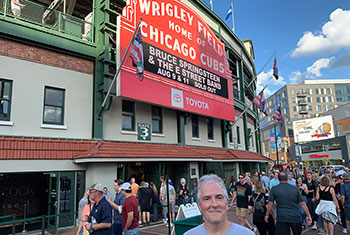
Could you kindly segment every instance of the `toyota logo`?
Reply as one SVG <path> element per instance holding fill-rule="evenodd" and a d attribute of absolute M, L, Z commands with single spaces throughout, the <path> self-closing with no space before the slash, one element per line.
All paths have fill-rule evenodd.
<path fill-rule="evenodd" d="M 179 103 L 183 100 L 182 99 L 181 95 L 177 94 L 174 94 L 173 96 L 173 100 L 178 103 Z"/>

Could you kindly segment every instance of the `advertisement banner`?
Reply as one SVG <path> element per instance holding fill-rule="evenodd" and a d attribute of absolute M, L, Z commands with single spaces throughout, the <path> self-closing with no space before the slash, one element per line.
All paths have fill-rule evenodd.
<path fill-rule="evenodd" d="M 270 147 L 271 149 L 275 149 L 276 148 L 275 145 L 275 135 L 274 133 L 270 133 Z M 279 149 L 283 148 L 282 147 L 282 142 L 281 133 L 277 133 L 277 144 Z"/>
<path fill-rule="evenodd" d="M 328 116 L 320 117 L 316 118 L 306 119 L 295 121 L 293 121 L 293 125 L 294 139 L 296 143 L 300 142 L 304 142 L 327 139 L 335 137 L 334 132 L 332 116 L 330 115 Z"/>
<path fill-rule="evenodd" d="M 232 77 L 225 51 L 225 45 L 220 41 L 201 17 L 185 4 L 177 0 L 168 1 L 164 0 L 128 0 L 122 16 L 118 17 L 118 29 L 117 33 L 118 41 L 117 49 L 119 60 L 123 57 L 137 24 L 142 16 L 141 30 L 143 51 L 144 73 L 143 79 L 136 79 L 136 66 L 128 57 L 123 64 L 122 69 L 117 81 L 117 95 L 140 101 L 208 116 L 226 120 L 234 121 L 234 111 Z"/>

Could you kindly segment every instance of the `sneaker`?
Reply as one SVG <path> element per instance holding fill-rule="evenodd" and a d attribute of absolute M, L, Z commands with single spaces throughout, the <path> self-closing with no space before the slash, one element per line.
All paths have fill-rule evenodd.
<path fill-rule="evenodd" d="M 347 229 L 345 227 L 343 230 L 344 235 L 345 234 L 347 234 Z"/>
<path fill-rule="evenodd" d="M 315 224 L 311 226 L 312 231 L 313 230 L 317 230 L 317 228 L 316 224 Z"/>
<path fill-rule="evenodd" d="M 163 219 L 163 223 L 166 224 L 167 224 L 167 220 L 165 219 Z"/>
<path fill-rule="evenodd" d="M 254 226 L 251 230 L 255 233 L 257 232 L 257 228 L 255 227 Z"/>
<path fill-rule="evenodd" d="M 321 235 L 326 235 L 326 233 L 324 229 L 322 228 L 321 227 L 318 231 L 318 234 Z"/>

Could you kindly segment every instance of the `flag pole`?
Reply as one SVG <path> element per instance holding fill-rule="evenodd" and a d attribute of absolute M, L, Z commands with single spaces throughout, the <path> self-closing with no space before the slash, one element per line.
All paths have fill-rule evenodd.
<path fill-rule="evenodd" d="M 142 20 L 142 16 L 140 20 L 141 21 L 139 21 L 135 30 L 130 41 L 126 51 L 122 59 L 119 67 L 113 79 L 111 84 L 110 85 L 107 93 L 102 104 L 102 108 L 101 111 L 104 108 L 108 98 L 110 95 L 113 85 L 114 85 L 117 78 L 121 70 L 122 65 L 125 60 L 129 50 L 131 46 L 131 45 L 135 39 L 135 36 L 137 32 L 140 28 L 140 27 Z"/>
<path fill-rule="evenodd" d="M 235 33 L 235 29 L 234 16 L 233 1 L 231 1 L 231 5 L 232 15 L 232 20 L 233 28 L 232 29 L 233 33 Z"/>
<path fill-rule="evenodd" d="M 246 90 L 250 87 L 253 82 L 255 82 L 255 81 L 257 77 L 262 71 L 266 66 L 272 58 L 277 52 L 276 50 L 267 61 L 257 74 L 247 86 L 245 89 Z"/>
<path fill-rule="evenodd" d="M 278 136 L 277 138 L 276 127 L 276 123 L 278 122 L 275 122 L 274 125 L 275 139 L 275 144 L 276 156 L 277 164 L 279 164 L 279 161 L 278 150 L 277 140 Z"/>
<path fill-rule="evenodd" d="M 238 121 L 239 120 L 241 119 L 244 113 L 248 110 L 250 106 L 247 106 L 237 119 L 236 118 L 234 122 L 230 122 L 230 125 L 228 129 L 227 130 L 228 133 L 229 129 L 231 129 Z M 262 90 L 264 90 L 268 85 L 267 83 L 263 88 Z"/>
<path fill-rule="evenodd" d="M 252 132 L 251 133 L 248 138 L 248 140 L 251 136 L 252 138 L 252 136 L 260 127 L 260 122 L 259 125 L 255 128 L 257 129 L 252 130 L 254 131 Z"/>

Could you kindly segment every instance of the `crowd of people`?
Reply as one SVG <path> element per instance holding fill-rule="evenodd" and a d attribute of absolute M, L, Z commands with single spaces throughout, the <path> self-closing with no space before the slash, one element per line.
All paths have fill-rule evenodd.
<path fill-rule="evenodd" d="M 236 213 L 241 225 L 255 232 L 258 230 L 260 235 L 269 234 L 290 234 L 290 230 L 295 234 L 301 234 L 304 229 L 308 226 L 313 230 L 318 230 L 318 234 L 334 235 L 334 226 L 338 223 L 342 225 L 344 234 L 347 234 L 347 220 L 350 220 L 350 173 L 343 168 L 336 172 L 330 167 L 325 169 L 313 170 L 309 168 L 303 173 L 287 168 L 282 171 L 276 170 L 271 170 L 267 176 L 264 172 L 259 172 L 240 174 L 237 183 L 232 176 L 229 187 L 229 191 L 232 196 L 230 207 L 236 202 Z M 256 228 L 246 220 L 248 214 L 253 214 L 253 223 Z"/>
<path fill-rule="evenodd" d="M 204 219 L 202 226 L 185 234 L 222 234 L 218 231 L 230 232 L 234 230 L 244 234 L 255 234 L 258 230 L 261 235 L 288 234 L 292 233 L 298 235 L 308 226 L 313 230 L 318 230 L 318 234 L 334 235 L 334 225 L 338 223 L 343 226 L 343 234 L 347 233 L 347 220 L 350 220 L 350 173 L 343 169 L 335 172 L 330 168 L 320 171 L 308 169 L 303 173 L 286 168 L 282 171 L 272 170 L 267 174 L 255 172 L 252 175 L 248 172 L 238 175 L 238 181 L 232 176 L 227 190 L 224 180 L 215 175 L 203 176 L 190 190 L 184 178 L 180 179 L 179 186 L 176 190 L 171 179 L 167 185 L 164 176 L 160 177 L 160 189 L 155 183 L 141 182 L 139 186 L 132 177 L 128 183 L 120 179 L 114 181 L 115 196 L 113 201 L 107 189 L 100 184 L 94 184 L 89 187 L 79 204 L 79 227 L 76 235 L 99 234 L 118 234 L 131 235 L 138 234 L 140 225 L 148 226 L 151 221 L 151 211 L 153 215 L 153 223 L 162 217 L 164 223 L 168 225 L 168 215 L 171 223 L 175 220 L 175 205 L 197 202 Z M 240 226 L 227 221 L 227 212 L 230 207 L 235 210 Z M 248 223 L 247 217 L 251 213 L 253 218 L 253 224 Z M 216 221 L 220 217 L 222 221 Z M 205 231 L 208 233 L 196 233 Z"/>
<path fill-rule="evenodd" d="M 195 184 L 191 192 L 184 178 L 180 178 L 179 187 L 175 190 L 172 180 L 169 180 L 168 187 L 163 176 L 160 177 L 160 186 L 159 190 L 154 182 L 141 182 L 139 186 L 135 181 L 135 178 L 131 178 L 129 182 L 125 182 L 120 179 L 114 181 L 115 196 L 113 200 L 108 191 L 108 188 L 98 183 L 91 185 L 85 193 L 84 197 L 80 200 L 79 205 L 78 217 L 79 225 L 77 235 L 99 234 L 110 235 L 108 234 L 120 235 L 118 234 L 130 235 L 139 234 L 139 225 L 147 226 L 151 223 L 151 211 L 153 215 L 152 221 L 155 222 L 159 219 L 159 212 L 162 212 L 163 222 L 168 226 L 168 209 L 171 227 L 175 218 L 175 205 L 186 204 L 192 202 L 192 197 L 196 196 L 197 190 Z"/>

